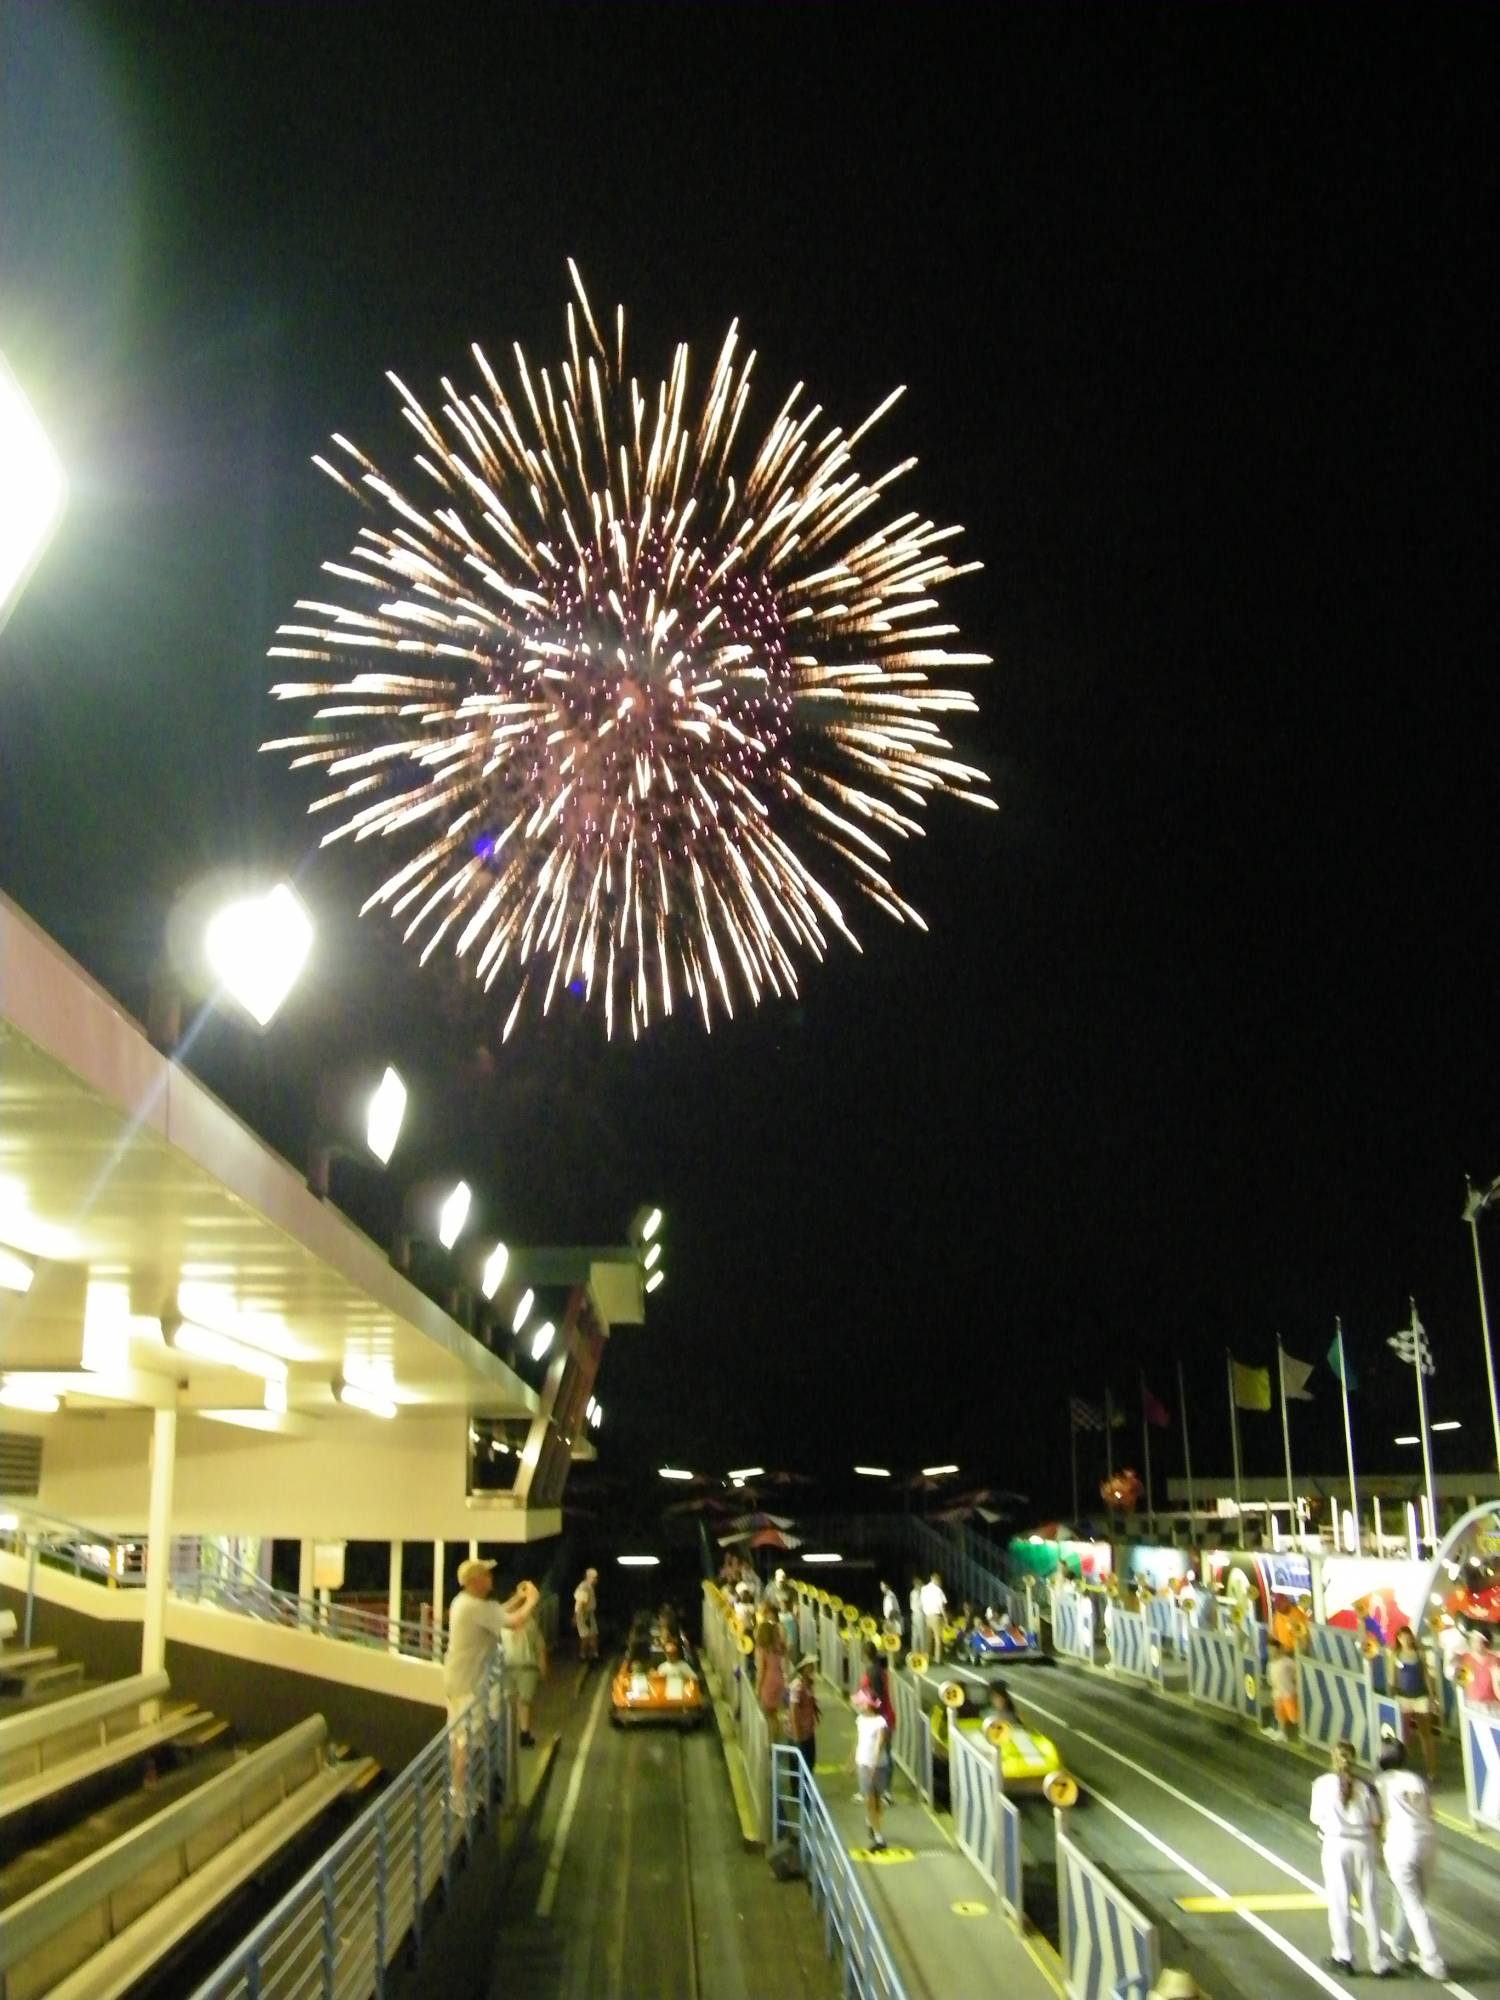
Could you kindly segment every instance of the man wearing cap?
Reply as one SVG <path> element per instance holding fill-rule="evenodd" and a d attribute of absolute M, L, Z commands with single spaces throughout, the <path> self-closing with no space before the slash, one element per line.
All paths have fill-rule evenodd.
<path fill-rule="evenodd" d="M 524 1581 L 503 1605 L 491 1600 L 494 1562 L 471 1557 L 460 1564 L 457 1572 L 459 1588 L 449 1608 L 448 1637 L 444 1663 L 444 1686 L 450 1723 L 462 1715 L 481 1693 L 497 1640 L 529 1624 L 541 1597 L 535 1585 Z"/>

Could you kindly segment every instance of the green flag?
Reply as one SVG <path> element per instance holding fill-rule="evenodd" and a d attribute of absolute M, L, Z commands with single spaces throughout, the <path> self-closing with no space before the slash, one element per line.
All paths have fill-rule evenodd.
<path fill-rule="evenodd" d="M 1357 1387 L 1357 1381 L 1354 1370 L 1348 1365 L 1345 1354 L 1342 1333 L 1335 1335 L 1327 1353 L 1327 1361 L 1331 1370 L 1341 1381 L 1349 1392 L 1354 1393 Z"/>

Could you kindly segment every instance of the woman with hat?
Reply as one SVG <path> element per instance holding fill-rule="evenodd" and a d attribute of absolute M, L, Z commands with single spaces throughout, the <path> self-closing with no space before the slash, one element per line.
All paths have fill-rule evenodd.
<path fill-rule="evenodd" d="M 821 1714 L 815 1691 L 816 1657 L 810 1653 L 798 1659 L 789 1692 L 788 1715 L 788 1735 L 806 1764 L 810 1776 L 816 1768 L 816 1730 Z"/>

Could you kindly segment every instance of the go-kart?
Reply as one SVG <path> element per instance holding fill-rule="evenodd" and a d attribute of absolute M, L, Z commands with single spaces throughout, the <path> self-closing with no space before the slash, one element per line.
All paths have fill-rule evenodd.
<path fill-rule="evenodd" d="M 929 1716 L 935 1774 L 947 1779 L 949 1730 L 955 1726 L 969 1733 L 980 1734 L 997 1749 L 1002 1785 L 1008 1794 L 1042 1794 L 1060 1804 L 1077 1797 L 1076 1782 L 1065 1771 L 1053 1740 L 1025 1726 L 1018 1720 L 967 1708 L 967 1694 L 957 1682 L 945 1682 Z M 1059 1787 L 1066 1787 L 1072 1798 L 1060 1796 Z"/>
<path fill-rule="evenodd" d="M 955 1643 L 957 1652 L 977 1666 L 1003 1662 L 1008 1665 L 1016 1665 L 1041 1658 L 1041 1652 L 1034 1636 L 1017 1629 L 977 1625 L 957 1634 Z"/>
<path fill-rule="evenodd" d="M 611 1688 L 611 1721 L 615 1727 L 656 1724 L 671 1725 L 686 1729 L 699 1727 L 709 1710 L 700 1679 L 691 1669 L 680 1676 L 666 1672 L 661 1661 L 653 1661 L 645 1674 L 634 1673 L 628 1660 L 617 1669 Z"/>

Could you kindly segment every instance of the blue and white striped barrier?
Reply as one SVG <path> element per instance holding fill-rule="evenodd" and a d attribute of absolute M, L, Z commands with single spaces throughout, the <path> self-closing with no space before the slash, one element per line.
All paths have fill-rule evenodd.
<path fill-rule="evenodd" d="M 948 1739 L 950 1803 L 958 1845 L 990 1888 L 998 1891 L 1000 1775 L 997 1750 L 976 1731 L 963 1729 L 951 1720 Z"/>
<path fill-rule="evenodd" d="M 1328 1750 L 1341 1739 L 1353 1743 L 1359 1762 L 1370 1768 L 1377 1762 L 1380 1737 L 1373 1692 L 1363 1662 L 1357 1673 L 1302 1653 L 1297 1656 L 1300 1737 L 1306 1747 Z"/>
<path fill-rule="evenodd" d="M 824 1679 L 836 1690 L 843 1690 L 843 1669 L 844 1657 L 838 1617 L 829 1607 L 821 1607 L 818 1625 L 818 1648 L 819 1670 Z"/>
<path fill-rule="evenodd" d="M 1053 1649 L 1056 1654 L 1090 1665 L 1094 1665 L 1094 1605 L 1089 1597 L 1068 1588 L 1057 1592 L 1053 1599 Z"/>
<path fill-rule="evenodd" d="M 1106 1611 L 1107 1643 L 1111 1668 L 1118 1673 L 1160 1687 L 1162 1683 L 1162 1639 L 1148 1624 L 1144 1615 L 1112 1605 Z"/>
<path fill-rule="evenodd" d="M 857 1623 L 845 1627 L 843 1635 L 845 1691 L 851 1695 L 859 1686 L 865 1671 L 863 1652 L 866 1638 Z"/>
<path fill-rule="evenodd" d="M 933 1796 L 931 1729 L 918 1686 L 907 1673 L 892 1672 L 889 1677 L 896 1722 L 893 1749 L 894 1760 L 914 1785 L 924 1800 L 930 1804 Z"/>
<path fill-rule="evenodd" d="M 1186 1637 L 1187 1621 L 1176 1602 L 1168 1596 L 1155 1596 L 1145 1600 L 1142 1609 L 1148 1627 L 1155 1636 L 1162 1648 L 1180 1658 L 1185 1657 L 1187 1645 Z"/>
<path fill-rule="evenodd" d="M 1233 1631 L 1202 1631 L 1195 1628 L 1189 1631 L 1188 1661 L 1190 1697 L 1200 1704 L 1238 1716 L 1247 1713 L 1245 1680 L 1255 1676 L 1241 1634 Z"/>
<path fill-rule="evenodd" d="M 1356 1630 L 1314 1623 L 1309 1626 L 1301 1652 L 1311 1658 L 1349 1672 L 1362 1672 L 1365 1664 L 1362 1635 Z"/>
<path fill-rule="evenodd" d="M 799 1601 L 798 1612 L 799 1638 L 800 1650 L 805 1655 L 810 1654 L 816 1656 L 818 1643 L 818 1620 L 811 1601 L 805 1598 Z"/>
<path fill-rule="evenodd" d="M 1467 1800 L 1471 1818 L 1476 1825 L 1500 1832 L 1500 1707 L 1469 1704 L 1460 1689 L 1458 1698 Z"/>
<path fill-rule="evenodd" d="M 1059 1831 L 1056 1839 L 1061 1956 L 1068 2000 L 1110 2000 L 1116 1989 L 1126 1982 L 1144 1980 L 1147 1989 L 1156 1984 L 1160 1974 L 1160 1953 L 1156 1929 L 1102 1871 L 1079 1851 L 1065 1832 Z"/>

